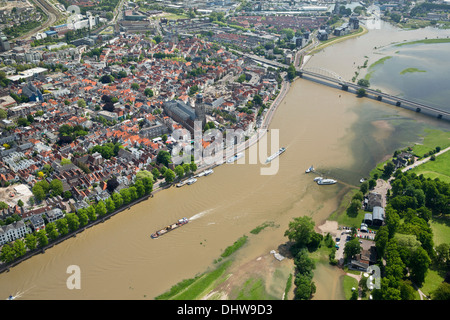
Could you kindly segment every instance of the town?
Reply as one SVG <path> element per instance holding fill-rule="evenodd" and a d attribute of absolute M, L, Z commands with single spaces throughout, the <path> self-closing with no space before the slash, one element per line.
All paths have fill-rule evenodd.
<path fill-rule="evenodd" d="M 244 140 L 249 139 L 261 127 L 268 110 L 280 94 L 282 85 L 295 77 L 286 67 L 299 65 L 305 53 L 301 50 L 314 43 L 358 32 L 361 21 L 371 14 L 367 9 L 369 3 L 352 3 L 332 1 L 294 1 L 290 4 L 283 2 L 243 1 L 192 1 L 188 3 L 176 3 L 169 1 L 113 1 L 114 7 L 102 7 L 104 1 L 41 1 L 36 8 L 27 1 L 15 1 L 21 5 L 10 5 L 0 12 L 0 19 L 5 26 L 0 35 L 0 246 L 21 239 L 45 229 L 48 235 L 53 234 L 53 239 L 101 217 L 194 173 L 204 165 L 192 157 L 190 162 L 176 165 L 170 160 L 172 149 L 190 146 L 195 121 L 200 121 L 204 130 L 215 128 L 223 132 L 229 129 L 242 131 Z M 405 23 L 414 18 L 432 24 L 448 24 L 448 4 L 444 1 L 429 7 L 409 7 L 402 2 L 382 3 L 383 19 Z M 367 213 L 361 231 L 371 224 L 383 224 L 384 208 L 376 194 L 370 193 L 364 203 L 372 214 Z M 22 250 L 18 249 L 16 253 L 3 253 L 5 263 L 13 261 Z M 285 68 L 252 59 L 249 54 L 282 64 Z M 27 27 L 22 24 L 24 13 L 36 22 Z M 366 270 L 367 264 L 352 260 L 356 267 Z M 67 12 L 69 5 L 81 8 L 80 12 Z M 207 147 L 210 142 L 202 141 L 202 148 Z M 40 245 L 48 243 L 40 238 Z"/>

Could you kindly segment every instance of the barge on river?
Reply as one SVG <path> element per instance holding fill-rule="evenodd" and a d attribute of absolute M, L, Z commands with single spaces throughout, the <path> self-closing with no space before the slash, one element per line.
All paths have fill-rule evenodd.
<path fill-rule="evenodd" d="M 151 234 L 151 238 L 154 239 L 155 239 L 167 233 L 184 225 L 188 223 L 190 221 L 186 218 L 181 218 L 183 219 L 180 219 L 175 223 L 168 226 L 160 230 L 155 232 L 156 233 Z"/>

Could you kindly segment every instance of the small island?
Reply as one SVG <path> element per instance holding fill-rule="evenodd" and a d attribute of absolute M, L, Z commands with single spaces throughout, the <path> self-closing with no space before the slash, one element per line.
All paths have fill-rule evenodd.
<path fill-rule="evenodd" d="M 425 70 L 421 70 L 417 68 L 407 68 L 403 70 L 399 73 L 402 75 L 408 73 L 422 72 L 426 72 Z"/>

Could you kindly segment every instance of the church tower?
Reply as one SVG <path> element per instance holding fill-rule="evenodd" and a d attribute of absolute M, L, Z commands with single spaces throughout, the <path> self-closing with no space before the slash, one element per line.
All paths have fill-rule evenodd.
<path fill-rule="evenodd" d="M 203 101 L 203 95 L 199 93 L 196 97 L 195 108 L 196 121 L 202 121 L 202 128 L 204 128 L 206 124 L 206 109 L 205 105 Z"/>

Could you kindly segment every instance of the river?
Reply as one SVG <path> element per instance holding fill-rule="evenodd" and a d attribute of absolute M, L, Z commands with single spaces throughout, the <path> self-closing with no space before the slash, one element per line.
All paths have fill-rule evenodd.
<path fill-rule="evenodd" d="M 249 238 L 248 244 L 239 250 L 234 268 L 268 253 L 288 241 L 283 235 L 293 217 L 310 215 L 318 226 L 337 208 L 341 196 L 353 186 L 379 162 L 398 148 L 418 141 L 423 128 L 429 126 L 450 129 L 448 123 L 368 99 L 361 99 L 352 94 L 299 78 L 292 84 L 289 92 L 278 109 L 271 124 L 268 139 L 275 133 L 279 134 L 279 145 L 288 149 L 279 159 L 279 169 L 275 175 L 262 175 L 260 171 L 264 164 L 250 164 L 247 150 L 244 164 L 226 164 L 215 168 L 212 175 L 200 178 L 196 184 L 179 188 L 170 188 L 92 228 L 22 263 L 5 273 L 0 274 L 0 294 L 6 297 L 17 292 L 24 299 L 152 299 L 183 279 L 191 278 L 211 268 L 226 247 L 263 222 L 272 221 L 276 224 Z M 379 30 L 372 30 L 364 36 L 346 41 L 327 48 L 310 59 L 308 65 L 331 69 L 350 80 L 356 65 L 362 65 L 366 56 L 373 56 L 373 47 L 407 39 L 419 39 L 427 35 L 442 34 L 441 30 L 393 31 L 389 25 Z M 339 284 L 343 281 L 341 270 L 320 264 L 316 272 L 315 281 L 317 288 L 315 299 L 345 299 Z M 150 239 L 150 233 L 182 217 L 188 217 L 192 222 L 157 240 Z M 312 163 L 321 174 L 339 180 L 338 184 L 319 187 L 305 171 Z M 81 273 L 81 289 L 68 289 L 66 282 L 69 276 L 66 269 L 72 265 L 78 266 Z"/>

